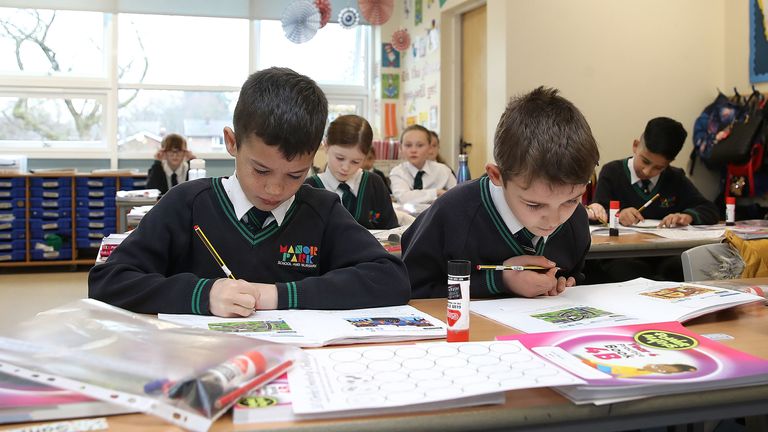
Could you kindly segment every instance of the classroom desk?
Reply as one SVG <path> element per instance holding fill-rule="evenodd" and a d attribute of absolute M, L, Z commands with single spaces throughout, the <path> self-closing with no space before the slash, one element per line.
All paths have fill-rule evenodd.
<path fill-rule="evenodd" d="M 557 431 L 602 431 L 634 429 L 717 419 L 768 414 L 768 385 L 663 396 L 601 406 L 587 405 L 577 406 L 551 389 L 545 388 L 509 391 L 504 405 L 473 407 L 417 413 L 406 413 L 345 419 L 240 425 L 233 426 L 230 415 L 226 414 L 213 425 L 211 431 L 248 430 L 294 431 L 440 431 L 496 430 Z M 688 322 L 685 326 L 699 333 L 726 333 L 735 339 L 721 341 L 735 348 L 768 359 L 768 307 L 757 302 L 707 315 Z M 149 415 L 134 414 L 107 417 L 111 431 L 176 431 L 181 430 Z M 491 340 L 494 336 L 516 332 L 510 328 L 474 314 L 471 319 L 471 340 Z M 413 300 L 412 305 L 438 318 L 445 314 L 445 299 Z M 743 281 L 752 284 L 768 284 L 768 277 Z M 20 426 L 8 425 L 0 430 Z"/>
<path fill-rule="evenodd" d="M 605 235 L 591 235 L 592 244 L 585 259 L 620 258 L 631 258 L 657 256 L 679 256 L 684 251 L 694 247 L 706 244 L 719 243 L 721 239 L 675 240 L 663 238 L 652 234 L 644 233 L 631 233 L 613 237 Z"/>
<path fill-rule="evenodd" d="M 123 233 L 130 229 L 134 229 L 137 224 L 133 225 L 129 225 L 127 214 L 129 213 L 131 209 L 135 207 L 155 204 L 158 200 L 158 198 L 116 198 L 116 210 L 117 214 L 116 221 L 116 233 Z"/>

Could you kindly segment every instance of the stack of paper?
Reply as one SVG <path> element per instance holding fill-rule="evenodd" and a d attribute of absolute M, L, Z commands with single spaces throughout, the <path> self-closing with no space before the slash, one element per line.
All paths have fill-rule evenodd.
<path fill-rule="evenodd" d="M 556 296 L 546 296 L 534 298 L 510 298 L 471 302 L 469 307 L 472 311 L 527 333 L 586 328 L 593 328 L 632 324 L 670 321 L 684 321 L 708 313 L 747 303 L 765 300 L 761 296 L 724 288 L 704 285 L 674 282 L 662 282 L 640 278 L 621 283 L 575 286 Z"/>
<path fill-rule="evenodd" d="M 659 227 L 660 220 L 647 219 L 631 226 L 619 226 L 619 235 L 626 234 L 641 233 L 652 234 L 664 238 L 674 240 L 715 240 L 724 236 L 725 229 L 725 225 L 690 226 L 670 227 Z M 609 235 L 609 228 L 601 225 L 589 225 L 591 235 Z"/>
<path fill-rule="evenodd" d="M 209 316 L 174 314 L 159 314 L 158 318 L 178 324 L 240 335 L 277 343 L 290 344 L 303 347 L 314 347 L 327 345 L 446 338 L 446 327 L 443 322 L 410 306 L 401 306 L 337 311 L 303 310 L 255 311 L 251 316 L 244 318 L 225 318 Z"/>
<path fill-rule="evenodd" d="M 667 322 L 606 328 L 577 330 L 534 334 L 522 334 L 503 336 L 496 339 L 518 341 L 538 355 L 586 381 L 586 384 L 555 387 L 559 392 L 578 404 L 592 403 L 603 404 L 652 396 L 763 384 L 768 383 L 768 361 L 744 353 L 715 342 L 688 330 L 677 322 Z"/>

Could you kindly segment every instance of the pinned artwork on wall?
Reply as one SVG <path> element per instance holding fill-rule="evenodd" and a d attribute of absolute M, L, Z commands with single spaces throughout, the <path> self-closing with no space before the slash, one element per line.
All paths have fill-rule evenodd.
<path fill-rule="evenodd" d="M 429 128 L 429 117 L 428 112 L 424 111 L 420 112 L 419 113 L 419 124 L 424 127 Z"/>
<path fill-rule="evenodd" d="M 399 99 L 400 82 L 400 78 L 399 74 L 382 74 L 382 99 Z"/>
<path fill-rule="evenodd" d="M 766 32 L 766 11 L 765 13 L 766 0 L 750 0 L 750 49 L 749 68 L 750 80 L 752 83 L 768 81 L 768 35 Z"/>
<path fill-rule="evenodd" d="M 416 124 L 417 120 L 417 116 L 407 116 L 406 119 L 406 126 L 410 126 Z"/>
<path fill-rule="evenodd" d="M 406 29 L 399 29 L 393 33 L 391 41 L 392 46 L 398 51 L 402 52 L 407 50 L 411 45 L 411 37 Z"/>
<path fill-rule="evenodd" d="M 417 26 L 421 24 L 423 20 L 423 0 L 415 0 L 414 13 L 414 24 Z"/>
<path fill-rule="evenodd" d="M 400 53 L 393 47 L 392 43 L 382 43 L 382 61 L 381 63 L 382 67 L 400 68 Z"/>
<path fill-rule="evenodd" d="M 384 114 L 385 134 L 386 137 L 397 137 L 398 135 L 396 108 L 396 103 L 384 103 L 385 113 Z"/>

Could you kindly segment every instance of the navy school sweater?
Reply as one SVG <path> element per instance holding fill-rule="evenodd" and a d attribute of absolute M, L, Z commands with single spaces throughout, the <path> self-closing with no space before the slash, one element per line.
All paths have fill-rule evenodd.
<path fill-rule="evenodd" d="M 632 184 L 627 158 L 610 162 L 601 169 L 596 188 L 594 201 L 602 205 L 608 211 L 611 199 L 620 201 L 620 208 L 639 208 L 657 193 L 661 196 L 641 213 L 648 219 L 662 219 L 670 213 L 685 213 L 693 216 L 693 224 L 716 224 L 719 220 L 717 207 L 710 201 L 704 197 L 686 176 L 684 170 L 670 166 L 661 173 L 659 179 L 654 188 L 649 194 L 645 194 L 637 184 Z"/>
<path fill-rule="evenodd" d="M 357 197 L 355 209 L 352 215 L 358 223 L 368 229 L 391 229 L 399 226 L 390 195 L 386 185 L 379 175 L 374 175 L 367 171 L 363 170 Z M 317 188 L 324 189 L 325 187 L 321 179 L 316 175 L 308 178 L 304 183 Z"/>
<path fill-rule="evenodd" d="M 408 303 L 410 290 L 405 267 L 399 259 L 386 252 L 373 236 L 355 221 L 341 204 L 336 194 L 304 186 L 299 189 L 282 225 L 278 227 L 274 221 L 255 234 L 245 224 L 238 220 L 219 178 L 207 178 L 183 183 L 173 188 L 148 212 L 139 225 L 110 256 L 106 263 L 93 268 L 89 275 L 89 297 L 140 313 L 182 313 L 209 314 L 209 293 L 214 282 L 225 275 L 193 230 L 193 225 L 199 225 L 224 262 L 239 280 L 277 285 L 279 309 L 346 309 L 398 305 Z"/>
<path fill-rule="evenodd" d="M 402 238 L 403 260 L 407 266 L 412 288 L 412 298 L 447 297 L 447 261 L 452 260 L 470 260 L 473 267 L 470 278 L 471 297 L 484 298 L 511 294 L 502 283 L 502 272 L 493 270 L 475 270 L 474 266 L 480 264 L 500 265 L 505 259 L 525 254 L 503 221 L 491 198 L 488 186 L 489 180 L 486 175 L 479 179 L 461 184 L 442 195 L 407 229 Z M 571 217 L 556 230 L 546 241 L 540 240 L 537 245 L 537 254 L 545 256 L 562 269 L 557 276 L 573 276 L 578 283 L 584 280 L 582 272 L 585 258 L 591 243 L 586 212 L 582 206 L 578 206 Z"/>

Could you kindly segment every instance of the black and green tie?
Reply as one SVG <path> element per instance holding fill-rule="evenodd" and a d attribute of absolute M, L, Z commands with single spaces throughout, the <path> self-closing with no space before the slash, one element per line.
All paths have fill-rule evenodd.
<path fill-rule="evenodd" d="M 259 232 L 262 228 L 264 223 L 271 214 L 271 212 L 267 211 L 263 211 L 256 208 L 257 207 L 251 207 L 243 218 L 243 221 L 253 233 Z"/>
<path fill-rule="evenodd" d="M 419 170 L 416 175 L 414 179 L 413 188 L 415 190 L 419 190 L 423 189 L 423 182 L 422 178 L 425 172 L 420 170 Z"/>
<path fill-rule="evenodd" d="M 513 234 L 516 241 L 523 249 L 527 255 L 536 255 L 536 250 L 533 245 L 532 240 L 534 236 L 530 231 L 524 228 Z"/>
<path fill-rule="evenodd" d="M 646 195 L 650 194 L 651 188 L 650 190 L 651 180 L 647 179 L 643 179 L 642 181 L 641 179 L 641 188 Z"/>
<path fill-rule="evenodd" d="M 338 187 L 342 192 L 342 203 L 345 208 L 351 213 L 353 213 L 354 208 L 356 201 L 356 197 L 352 192 L 350 186 L 344 182 L 341 182 Z"/>

